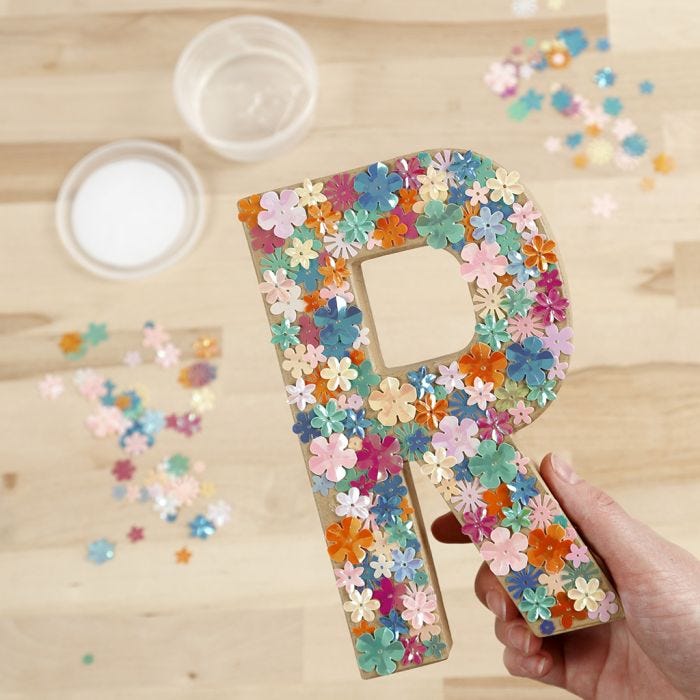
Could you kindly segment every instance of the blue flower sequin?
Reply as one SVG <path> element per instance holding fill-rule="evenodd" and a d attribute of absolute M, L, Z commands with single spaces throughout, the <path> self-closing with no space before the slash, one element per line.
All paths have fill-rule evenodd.
<path fill-rule="evenodd" d="M 402 187 L 402 180 L 398 173 L 390 172 L 386 164 L 379 162 L 369 166 L 366 172 L 359 173 L 354 179 L 354 188 L 360 195 L 358 201 L 363 208 L 370 210 L 390 211 L 398 204 L 398 197 L 395 193 Z"/>
<path fill-rule="evenodd" d="M 505 356 L 508 360 L 507 373 L 510 378 L 516 381 L 525 380 L 530 388 L 544 384 L 546 376 L 544 370 L 550 369 L 555 363 L 554 357 L 550 351 L 544 350 L 542 340 L 534 335 L 524 339 L 522 343 L 514 343 L 507 348 Z"/>

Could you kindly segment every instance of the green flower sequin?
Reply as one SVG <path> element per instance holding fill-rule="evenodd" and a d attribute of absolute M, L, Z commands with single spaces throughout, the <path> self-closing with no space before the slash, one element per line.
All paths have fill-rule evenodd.
<path fill-rule="evenodd" d="M 427 240 L 428 245 L 436 249 L 445 248 L 448 242 L 455 243 L 463 240 L 465 230 L 463 224 L 460 223 L 463 217 L 462 208 L 455 204 L 445 204 L 438 200 L 431 200 L 425 205 L 424 213 L 419 216 L 416 222 L 416 228 L 419 234 Z"/>
<path fill-rule="evenodd" d="M 428 640 L 424 642 L 425 649 L 424 656 L 427 657 L 432 657 L 439 659 L 442 657 L 447 646 L 442 640 L 439 635 L 432 635 Z"/>
<path fill-rule="evenodd" d="M 272 334 L 271 343 L 279 345 L 282 350 L 285 350 L 292 346 L 296 345 L 300 342 L 297 336 L 300 331 L 300 326 L 291 324 L 289 320 L 285 319 L 278 324 L 272 324 L 271 328 Z"/>
<path fill-rule="evenodd" d="M 364 245 L 368 240 L 369 236 L 375 228 L 375 223 L 369 212 L 364 209 L 355 210 L 353 209 L 348 209 L 344 212 L 343 219 L 338 222 L 338 231 L 342 233 L 345 241 L 349 243 L 356 242 Z"/>
<path fill-rule="evenodd" d="M 536 401 L 540 407 L 544 407 L 548 401 L 556 400 L 556 394 L 554 390 L 556 384 L 555 380 L 548 380 L 542 384 L 531 389 L 528 394 L 527 399 L 532 401 Z"/>
<path fill-rule="evenodd" d="M 502 301 L 501 305 L 510 318 L 516 315 L 523 317 L 526 316 L 534 301 L 529 298 L 527 289 L 523 288 L 515 289 L 510 287 L 506 289 L 506 298 Z"/>
<path fill-rule="evenodd" d="M 381 627 L 372 634 L 364 633 L 356 640 L 356 647 L 360 655 L 357 663 L 363 671 L 370 672 L 374 670 L 380 675 L 387 675 L 393 673 L 397 668 L 396 662 L 402 658 L 404 653 L 403 643 L 394 639 L 393 631 L 385 627 Z"/>
<path fill-rule="evenodd" d="M 360 396 L 365 398 L 369 396 L 373 386 L 378 385 L 381 379 L 379 375 L 375 373 L 372 364 L 370 360 L 365 360 L 358 366 L 354 366 L 359 375 L 352 381 L 352 387 Z"/>
<path fill-rule="evenodd" d="M 521 400 L 525 400 L 528 393 L 528 389 L 524 383 L 520 383 L 508 378 L 505 382 L 503 386 L 495 390 L 495 395 L 497 399 L 495 406 L 497 411 L 504 411 L 515 406 Z"/>
<path fill-rule="evenodd" d="M 501 522 L 502 526 L 509 528 L 514 532 L 518 532 L 524 528 L 529 528 L 531 524 L 529 517 L 532 511 L 527 507 L 523 507 L 521 503 L 516 501 L 511 508 L 503 508 L 502 512 L 505 517 Z"/>
<path fill-rule="evenodd" d="M 335 400 L 331 398 L 326 405 L 316 405 L 314 408 L 314 418 L 311 419 L 311 425 L 320 430 L 321 434 L 327 438 L 333 433 L 342 433 L 344 429 L 344 421 L 347 414 L 346 410 L 339 408 Z"/>
<path fill-rule="evenodd" d="M 475 328 L 476 334 L 481 342 L 486 343 L 493 350 L 497 350 L 501 348 L 502 344 L 510 341 L 510 336 L 507 330 L 507 319 L 496 320 L 493 314 L 489 313 L 485 318 L 483 323 L 476 324 Z"/>
<path fill-rule="evenodd" d="M 554 597 L 548 595 L 546 587 L 539 585 L 536 589 L 528 588 L 524 590 L 522 598 L 518 605 L 521 612 L 525 613 L 529 622 L 534 622 L 538 619 L 546 620 L 551 618 L 551 613 L 550 608 L 555 605 L 556 601 Z"/>
<path fill-rule="evenodd" d="M 469 470 L 474 476 L 478 476 L 482 485 L 489 489 L 497 488 L 500 482 L 509 483 L 515 479 L 517 469 L 514 463 L 515 457 L 515 449 L 508 443 L 497 444 L 494 440 L 484 440 L 479 445 L 476 455 L 469 460 Z"/>

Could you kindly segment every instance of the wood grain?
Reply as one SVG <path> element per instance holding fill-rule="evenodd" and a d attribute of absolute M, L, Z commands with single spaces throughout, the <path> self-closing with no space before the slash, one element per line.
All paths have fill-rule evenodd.
<path fill-rule="evenodd" d="M 692 67 L 700 58 L 700 6 L 680 0 L 565 1 L 562 11 L 544 10 L 530 20 L 515 20 L 506 0 L 480 4 L 449 0 L 439 3 L 312 0 L 239 1 L 231 0 L 0 0 L 0 281 L 0 370 L 2 439 L 0 451 L 0 692 L 2 698 L 295 698 L 355 698 L 366 689 L 357 676 L 304 469 L 281 395 L 280 380 L 242 232 L 235 221 L 235 201 L 244 194 L 439 144 L 467 144 L 518 171 L 546 213 L 566 264 L 576 316 L 577 347 L 571 373 L 555 406 L 517 439 L 532 458 L 554 449 L 572 458 L 584 475 L 608 489 L 628 510 L 677 543 L 700 555 L 692 523 L 700 490 L 700 451 L 694 432 L 700 410 L 698 252 L 700 99 Z M 62 332 L 106 320 L 115 340 L 95 349 L 88 361 L 116 378 L 130 376 L 119 362 L 148 318 L 157 319 L 184 341 L 201 328 L 222 333 L 224 351 L 215 409 L 202 436 L 187 447 L 208 463 L 209 478 L 235 507 L 234 522 L 208 542 L 192 544 L 152 513 L 110 499 L 113 446 L 91 440 L 82 426 L 86 406 L 79 397 L 66 395 L 57 407 L 40 401 L 35 384 L 46 371 L 60 372 L 68 382 L 74 367 L 62 359 L 54 343 Z M 170 84 L 174 60 L 189 38 L 210 22 L 241 12 L 263 12 L 288 22 L 308 38 L 320 65 L 321 89 L 315 128 L 297 150 L 267 162 L 245 166 L 221 160 L 190 135 L 175 110 Z M 61 248 L 53 224 L 53 199 L 68 168 L 97 144 L 123 137 L 153 138 L 177 147 L 200 169 L 209 193 L 209 217 L 203 241 L 183 263 L 151 279 L 125 284 L 97 280 L 73 265 Z M 566 73 L 566 83 L 597 99 L 591 73 L 609 62 L 621 76 L 615 91 L 656 152 L 667 149 L 679 168 L 642 193 L 638 180 L 652 171 L 574 170 L 566 158 L 547 154 L 540 145 L 548 135 L 566 135 L 573 126 L 546 109 L 518 125 L 506 119 L 502 102 L 488 94 L 480 81 L 486 66 L 528 35 L 541 38 L 578 24 L 594 38 L 610 32 L 612 54 L 584 53 Z M 473 549 L 436 544 L 432 547 L 455 643 L 449 661 L 378 682 L 411 698 L 565 697 L 564 692 L 506 677 L 489 615 L 471 592 L 479 557 Z M 121 538 L 119 555 L 104 568 L 84 562 L 85 543 L 103 535 Z M 154 366 L 145 366 L 138 378 L 165 400 L 177 400 L 177 388 Z M 610 221 L 590 218 L 590 197 L 610 191 L 621 207 Z M 443 511 L 442 500 L 430 484 L 416 481 L 426 521 Z M 146 527 L 147 540 L 132 547 L 123 536 L 136 519 Z M 260 414 L 275 429 L 276 441 L 255 442 Z M 175 566 L 173 552 L 187 542 L 195 552 L 189 566 Z M 640 97 L 636 84 L 647 77 L 658 85 L 653 98 Z M 283 574 L 300 561 L 301 573 L 291 580 Z M 183 442 L 160 445 L 155 459 Z M 79 661 L 86 651 L 96 655 L 91 667 Z"/>

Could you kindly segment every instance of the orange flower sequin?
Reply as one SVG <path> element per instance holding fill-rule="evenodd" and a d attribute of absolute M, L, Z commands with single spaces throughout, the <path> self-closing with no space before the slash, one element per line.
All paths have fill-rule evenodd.
<path fill-rule="evenodd" d="M 399 194 L 399 204 L 405 213 L 412 211 L 413 206 L 418 200 L 418 193 L 415 189 L 399 189 L 398 196 Z"/>
<path fill-rule="evenodd" d="M 386 217 L 381 218 L 377 221 L 376 228 L 373 235 L 374 238 L 381 241 L 383 248 L 397 247 L 405 243 L 405 235 L 408 229 L 406 225 L 400 221 L 398 216 L 393 214 Z"/>
<path fill-rule="evenodd" d="M 353 365 L 359 366 L 365 360 L 365 356 L 364 352 L 358 349 L 351 349 L 349 352 L 349 356 Z"/>
<path fill-rule="evenodd" d="M 219 356 L 220 352 L 219 344 L 217 338 L 212 336 L 201 336 L 193 343 L 193 347 L 196 357 L 204 359 L 208 359 Z"/>
<path fill-rule="evenodd" d="M 238 203 L 239 208 L 238 219 L 250 228 L 257 226 L 258 214 L 262 210 L 260 204 L 261 195 L 257 194 L 241 200 Z"/>
<path fill-rule="evenodd" d="M 372 533 L 367 529 L 361 529 L 362 521 L 355 517 L 347 516 L 339 523 L 332 523 L 326 530 L 326 539 L 328 543 L 327 551 L 333 560 L 341 563 L 346 560 L 356 565 L 365 558 L 365 548 L 369 547 L 373 541 Z"/>
<path fill-rule="evenodd" d="M 571 627 L 575 619 L 582 620 L 587 618 L 587 610 L 576 611 L 574 607 L 574 600 L 569 598 L 566 591 L 561 591 L 556 594 L 557 604 L 551 608 L 552 618 L 560 617 L 562 626 L 566 629 Z"/>
<path fill-rule="evenodd" d="M 438 401 L 434 394 L 427 394 L 423 399 L 416 402 L 416 413 L 415 420 L 420 424 L 424 425 L 432 430 L 436 430 L 441 419 L 447 415 L 448 409 L 448 401 L 444 399 Z"/>
<path fill-rule="evenodd" d="M 326 301 L 320 296 L 320 292 L 317 290 L 315 290 L 309 294 L 303 296 L 303 299 L 306 304 L 305 309 L 306 312 L 313 312 L 326 305 Z"/>
<path fill-rule="evenodd" d="M 468 242 L 474 242 L 473 231 L 474 233 L 474 227 L 470 222 L 472 216 L 478 216 L 480 211 L 480 205 L 478 204 L 473 206 L 468 202 L 466 202 L 463 207 L 464 212 L 462 222 L 461 222 L 465 229 L 465 240 Z"/>
<path fill-rule="evenodd" d="M 492 382 L 495 388 L 501 387 L 505 378 L 502 370 L 506 368 L 507 362 L 505 355 L 501 352 L 497 351 L 492 352 L 489 346 L 484 343 L 476 343 L 473 347 L 471 352 L 462 356 L 459 360 L 459 367 L 461 372 L 467 375 L 464 381 L 465 385 L 472 386 L 476 377 L 480 378 L 485 382 Z"/>
<path fill-rule="evenodd" d="M 346 261 L 342 258 L 336 259 L 328 255 L 325 264 L 319 266 L 319 271 L 324 277 L 324 285 L 329 285 L 333 284 L 340 286 L 350 275 L 350 271 L 346 266 Z"/>
<path fill-rule="evenodd" d="M 529 535 L 528 560 L 533 566 L 542 567 L 549 573 L 558 573 L 565 565 L 564 557 L 569 552 L 572 542 L 565 538 L 566 532 L 564 528 L 557 524 L 550 524 L 547 528 L 546 533 L 541 529 L 533 529 Z"/>
<path fill-rule="evenodd" d="M 331 202 L 325 201 L 318 206 L 314 205 L 308 207 L 308 212 L 306 224 L 316 232 L 317 237 L 321 238 L 328 233 L 334 231 L 341 216 L 339 212 L 333 211 Z"/>
<path fill-rule="evenodd" d="M 59 341 L 59 345 L 62 351 L 67 354 L 76 352 L 80 350 L 83 342 L 81 334 L 76 332 L 71 332 L 63 335 Z"/>
<path fill-rule="evenodd" d="M 365 633 L 369 634 L 373 634 L 376 628 L 375 626 L 370 624 L 367 620 L 363 619 L 358 625 L 352 628 L 352 632 L 354 636 L 358 637 Z"/>
<path fill-rule="evenodd" d="M 532 239 L 530 243 L 525 243 L 522 247 L 523 253 L 526 257 L 525 262 L 525 267 L 536 267 L 542 272 L 546 271 L 549 263 L 557 263 L 557 255 L 553 252 L 555 247 L 555 242 L 540 235 L 535 235 Z"/>
<path fill-rule="evenodd" d="M 406 522 L 410 516 L 414 513 L 414 509 L 410 505 L 406 497 L 404 497 L 400 503 L 400 507 L 402 512 L 401 517 L 402 521 Z"/>
<path fill-rule="evenodd" d="M 482 497 L 486 505 L 488 515 L 499 517 L 499 519 L 503 517 L 502 508 L 509 508 L 513 505 L 510 496 L 510 491 L 505 483 L 501 483 L 495 490 L 489 490 L 485 491 Z"/>
<path fill-rule="evenodd" d="M 312 392 L 319 404 L 326 404 L 330 399 L 337 398 L 339 392 L 336 390 L 330 390 L 327 385 L 327 381 L 320 376 L 320 371 L 323 367 L 319 367 L 307 376 L 306 381 L 307 384 L 314 384 L 315 388 Z"/>

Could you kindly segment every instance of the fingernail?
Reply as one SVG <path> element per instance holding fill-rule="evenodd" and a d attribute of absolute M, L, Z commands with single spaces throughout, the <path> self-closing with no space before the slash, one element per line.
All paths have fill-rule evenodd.
<path fill-rule="evenodd" d="M 581 479 L 568 462 L 558 455 L 552 454 L 551 460 L 553 468 L 558 477 L 571 485 L 579 483 Z"/>
<path fill-rule="evenodd" d="M 530 657 L 525 657 L 520 660 L 520 663 L 523 669 L 529 674 L 533 676 L 538 677 L 543 674 L 546 662 L 544 657 L 540 656 L 534 656 Z"/>
<path fill-rule="evenodd" d="M 492 613 L 501 620 L 505 620 L 506 612 L 506 606 L 502 596 L 495 591 L 489 591 L 486 595 L 486 600 L 487 606 Z"/>
<path fill-rule="evenodd" d="M 528 653 L 531 648 L 532 640 L 532 636 L 529 631 L 524 628 L 520 625 L 515 625 L 510 629 L 508 637 L 511 644 L 516 648 L 526 654 Z"/>

